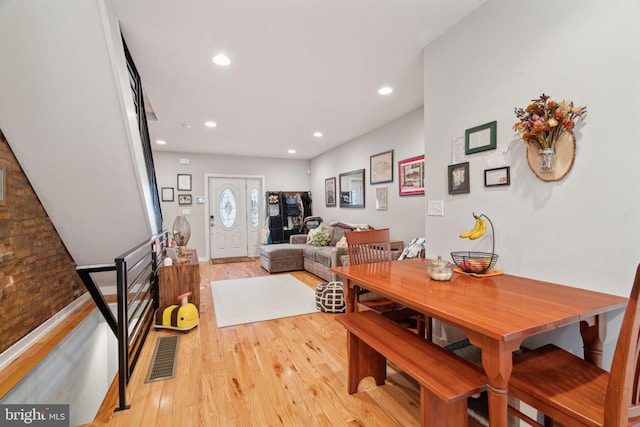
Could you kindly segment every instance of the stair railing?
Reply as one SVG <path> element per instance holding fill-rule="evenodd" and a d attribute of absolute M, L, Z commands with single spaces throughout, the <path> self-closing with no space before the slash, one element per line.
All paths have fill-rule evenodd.
<path fill-rule="evenodd" d="M 158 267 L 163 263 L 164 251 L 168 242 L 168 230 L 155 235 L 149 240 L 115 258 L 114 264 L 80 266 L 76 269 L 86 287 L 109 326 L 116 336 L 118 343 L 118 382 L 119 404 L 115 411 L 131 408 L 126 401 L 126 388 L 154 319 L 154 314 L 159 305 L 158 288 Z M 93 273 L 116 272 L 116 300 L 117 304 L 116 315 L 111 310 L 103 293 L 95 281 Z"/>

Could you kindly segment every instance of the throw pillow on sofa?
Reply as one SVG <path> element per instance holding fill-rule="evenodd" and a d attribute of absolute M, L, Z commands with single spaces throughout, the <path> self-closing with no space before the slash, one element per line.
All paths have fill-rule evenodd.
<path fill-rule="evenodd" d="M 310 230 L 309 230 L 306 243 L 309 244 L 314 244 L 313 241 L 314 237 L 318 232 L 323 231 L 328 234 L 329 234 L 330 229 L 327 225 L 323 224 L 320 224 L 319 226 Z"/>
<path fill-rule="evenodd" d="M 313 239 L 313 245 L 318 246 L 327 246 L 329 243 L 331 239 L 328 233 L 323 230 L 319 230 L 318 232 L 314 234 Z"/>

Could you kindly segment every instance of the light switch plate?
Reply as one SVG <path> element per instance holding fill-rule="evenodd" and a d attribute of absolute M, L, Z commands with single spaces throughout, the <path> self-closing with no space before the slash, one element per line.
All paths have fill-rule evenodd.
<path fill-rule="evenodd" d="M 187 208 L 182 210 L 182 214 L 185 215 L 191 214 L 191 209 Z"/>
<path fill-rule="evenodd" d="M 428 202 L 427 211 L 427 215 L 434 216 L 443 216 L 444 214 L 444 204 L 442 200 L 429 200 Z"/>

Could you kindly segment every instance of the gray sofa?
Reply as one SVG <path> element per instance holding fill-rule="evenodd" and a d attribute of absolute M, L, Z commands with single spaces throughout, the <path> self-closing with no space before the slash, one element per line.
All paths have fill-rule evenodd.
<path fill-rule="evenodd" d="M 329 234 L 330 241 L 328 246 L 316 246 L 312 244 L 307 244 L 307 234 L 291 235 L 289 244 L 281 244 L 263 245 L 260 249 L 260 262 L 262 267 L 270 273 L 305 270 L 327 281 L 335 281 L 340 279 L 330 269 L 348 263 L 348 247 L 336 247 L 337 243 L 344 237 L 345 228 L 323 225 L 324 230 Z M 393 253 L 393 259 L 398 259 L 405 245 L 402 241 L 392 241 L 391 246 Z"/>
<path fill-rule="evenodd" d="M 345 229 L 340 227 L 322 226 L 329 235 L 330 241 L 328 246 L 316 246 L 312 244 L 306 244 L 307 234 L 291 235 L 289 244 L 281 244 L 263 245 L 260 249 L 260 262 L 262 267 L 270 273 L 305 270 L 327 281 L 337 281 L 335 274 L 330 269 L 341 265 L 341 256 L 348 255 L 347 247 L 336 248 L 336 244 L 343 238 Z"/>
<path fill-rule="evenodd" d="M 303 261 L 304 269 L 309 272 L 328 281 L 337 281 L 335 273 L 331 272 L 331 268 L 343 265 L 341 264 L 341 255 L 348 255 L 348 250 L 346 245 L 343 247 L 336 247 L 336 245 L 344 236 L 344 229 L 339 227 L 329 227 L 328 233 L 331 239 L 329 245 L 317 247 L 312 244 L 305 244 L 303 250 Z M 303 235 L 291 236 L 291 243 L 297 243 L 300 239 L 304 244 L 307 236 Z"/>

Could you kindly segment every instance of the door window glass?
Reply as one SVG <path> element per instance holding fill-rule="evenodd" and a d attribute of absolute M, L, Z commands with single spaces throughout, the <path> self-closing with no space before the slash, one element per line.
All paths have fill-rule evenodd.
<path fill-rule="evenodd" d="M 237 216 L 237 201 L 234 193 L 230 189 L 226 189 L 221 193 L 219 207 L 220 205 L 220 215 L 222 222 L 225 227 L 229 228 L 235 224 Z"/>
<path fill-rule="evenodd" d="M 259 220 L 258 193 L 258 189 L 252 189 L 250 193 L 250 212 L 251 224 L 253 228 L 259 228 Z"/>

